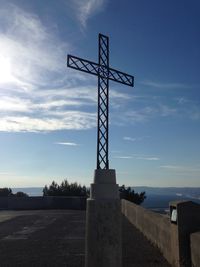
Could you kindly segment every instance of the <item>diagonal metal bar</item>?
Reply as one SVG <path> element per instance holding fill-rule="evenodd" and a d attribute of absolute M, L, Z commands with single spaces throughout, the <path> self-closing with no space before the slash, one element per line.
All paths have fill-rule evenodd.
<path fill-rule="evenodd" d="M 67 58 L 67 66 L 71 68 L 75 69 L 88 73 L 98 76 L 99 70 L 99 65 L 93 62 L 80 58 L 74 56 L 68 55 Z"/>
<path fill-rule="evenodd" d="M 130 75 L 120 71 L 116 70 L 112 68 L 109 68 L 109 79 L 116 82 L 121 83 L 128 86 L 134 86 L 134 77 Z"/>
<path fill-rule="evenodd" d="M 134 77 L 130 75 L 112 68 L 108 68 L 105 66 L 103 66 L 103 68 L 98 64 L 91 61 L 87 60 L 77 57 L 70 55 L 68 55 L 67 58 L 67 66 L 74 69 L 87 73 L 98 76 L 99 75 L 103 78 L 107 78 L 105 73 L 107 73 L 109 80 L 115 81 L 116 82 L 121 83 L 128 86 L 133 86 L 134 84 Z"/>
<path fill-rule="evenodd" d="M 99 34 L 99 59 L 98 88 L 98 127 L 99 129 L 97 137 L 97 169 L 108 169 L 109 167 L 108 152 L 108 130 L 109 101 L 109 77 L 108 79 L 109 73 L 109 41 L 108 37 Z"/>

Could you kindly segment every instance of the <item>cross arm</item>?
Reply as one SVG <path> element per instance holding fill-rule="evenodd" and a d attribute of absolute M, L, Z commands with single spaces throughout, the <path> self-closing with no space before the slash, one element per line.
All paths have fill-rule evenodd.
<path fill-rule="evenodd" d="M 67 66 L 71 68 L 75 69 L 88 73 L 95 75 L 98 75 L 99 69 L 99 65 L 93 62 L 77 57 L 70 55 L 68 55 L 67 58 Z"/>
<path fill-rule="evenodd" d="M 114 81 L 117 82 L 124 84 L 128 86 L 133 86 L 134 84 L 134 77 L 130 75 L 120 71 L 110 68 L 109 69 L 109 73 L 108 77 L 109 79 Z"/>
<path fill-rule="evenodd" d="M 108 68 L 104 66 L 100 66 L 99 64 L 77 57 L 70 55 L 68 55 L 67 58 L 67 66 L 71 68 L 79 70 L 83 72 L 89 73 L 94 75 L 99 76 L 103 78 L 107 78 L 110 80 L 124 84 L 129 86 L 133 86 L 134 81 L 134 77 L 130 75 L 120 71 L 116 70 L 112 68 Z"/>

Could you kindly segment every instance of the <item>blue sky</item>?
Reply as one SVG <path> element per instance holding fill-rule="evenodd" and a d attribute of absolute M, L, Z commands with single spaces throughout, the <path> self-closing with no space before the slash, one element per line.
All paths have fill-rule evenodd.
<path fill-rule="evenodd" d="M 110 167 L 116 169 L 118 184 L 157 186 L 200 186 L 200 74 L 200 1 L 170 0 L 166 1 L 154 0 L 113 1 L 105 0 L 60 0 L 54 1 L 0 0 L 0 148 L 0 186 L 18 187 L 27 186 L 43 186 L 50 183 L 53 179 L 60 183 L 64 178 L 88 185 L 92 182 L 93 172 L 96 167 L 96 121 L 97 99 L 97 78 L 65 67 L 67 54 L 71 54 L 97 62 L 98 32 L 110 36 L 110 66 L 133 75 L 135 79 L 134 89 L 110 81 L 110 149 L 109 153 Z"/>

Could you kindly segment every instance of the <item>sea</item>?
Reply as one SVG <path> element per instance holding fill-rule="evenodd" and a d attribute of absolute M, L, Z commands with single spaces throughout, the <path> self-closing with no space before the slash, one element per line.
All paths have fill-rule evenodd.
<path fill-rule="evenodd" d="M 24 192 L 25 193 L 29 195 L 27 196 L 43 196 L 43 187 L 30 187 L 14 188 L 13 186 L 12 191 L 14 193 L 16 193 L 20 191 L 20 192 Z"/>
<path fill-rule="evenodd" d="M 152 211 L 164 214 L 169 214 L 169 206 L 170 202 L 175 201 L 179 201 L 183 200 L 196 202 L 196 203 L 200 204 L 200 200 L 199 198 L 189 197 L 190 196 L 177 195 L 171 194 L 173 195 L 167 195 L 151 194 L 147 194 L 147 197 L 141 205 L 142 206 L 145 208 L 152 210 Z"/>

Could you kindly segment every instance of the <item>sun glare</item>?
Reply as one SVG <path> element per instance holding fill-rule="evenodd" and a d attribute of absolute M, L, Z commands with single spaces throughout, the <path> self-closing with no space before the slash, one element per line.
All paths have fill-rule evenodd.
<path fill-rule="evenodd" d="M 9 58 L 7 58 L 3 56 L 0 55 L 0 83 L 2 83 L 11 82 L 13 79 L 11 72 L 11 66 Z"/>

